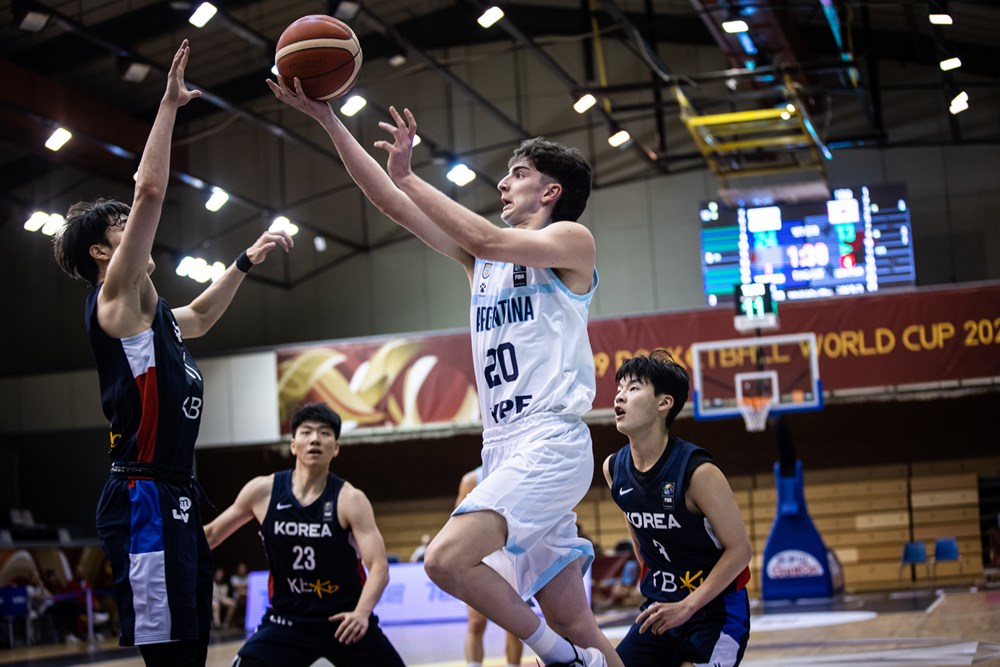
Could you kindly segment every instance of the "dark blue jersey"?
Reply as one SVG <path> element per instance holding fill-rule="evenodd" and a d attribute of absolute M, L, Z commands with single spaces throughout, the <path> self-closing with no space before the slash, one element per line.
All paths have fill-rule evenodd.
<path fill-rule="evenodd" d="M 698 454 L 699 463 L 712 461 L 708 452 L 684 440 L 671 436 L 658 471 L 643 483 L 637 475 L 632 460 L 630 446 L 626 446 L 613 455 L 611 466 L 612 476 L 612 497 L 623 511 L 638 540 L 641 556 L 647 567 L 639 589 L 648 599 L 664 602 L 680 601 L 702 584 L 722 555 L 723 549 L 713 533 L 708 519 L 703 515 L 690 512 L 685 503 L 686 485 L 691 477 L 688 470 L 693 454 Z M 734 582 L 722 594 L 733 591 L 738 585 Z M 721 596 L 705 607 L 713 606 Z"/>
<path fill-rule="evenodd" d="M 159 298 L 155 316 L 150 329 L 128 338 L 112 338 L 103 332 L 97 321 L 97 299 L 101 285 L 88 295 L 85 321 L 99 372 L 103 410 L 111 426 L 109 455 L 115 463 L 139 463 L 166 466 L 182 471 L 191 471 L 195 443 L 199 430 L 203 400 L 203 381 L 200 371 L 184 345 L 179 326 L 166 302 Z"/>
<path fill-rule="evenodd" d="M 291 486 L 291 469 L 274 474 L 270 503 L 260 529 L 270 571 L 269 589 L 271 610 L 285 619 L 293 621 L 326 621 L 330 615 L 355 609 L 366 578 L 357 547 L 350 531 L 339 524 L 337 507 L 344 480 L 330 473 L 322 496 L 305 508 L 294 497 Z"/>

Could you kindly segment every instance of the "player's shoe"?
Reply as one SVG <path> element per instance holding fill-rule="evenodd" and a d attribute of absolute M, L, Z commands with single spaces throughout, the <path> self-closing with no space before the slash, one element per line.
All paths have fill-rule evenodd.
<path fill-rule="evenodd" d="M 575 654 L 575 659 L 569 662 L 551 663 L 545 667 L 607 667 L 607 660 L 601 651 L 596 648 L 582 648 L 572 644 Z"/>

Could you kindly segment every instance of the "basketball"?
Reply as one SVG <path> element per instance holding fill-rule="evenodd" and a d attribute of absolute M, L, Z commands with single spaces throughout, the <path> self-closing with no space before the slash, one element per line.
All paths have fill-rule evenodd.
<path fill-rule="evenodd" d="M 275 59 L 279 75 L 287 87 L 294 91 L 293 77 L 299 77 L 304 93 L 309 97 L 320 100 L 331 100 L 346 94 L 355 83 L 362 64 L 362 52 L 356 36 L 349 26 L 336 18 L 324 15 L 309 15 L 296 20 L 286 28 L 278 40 Z"/>

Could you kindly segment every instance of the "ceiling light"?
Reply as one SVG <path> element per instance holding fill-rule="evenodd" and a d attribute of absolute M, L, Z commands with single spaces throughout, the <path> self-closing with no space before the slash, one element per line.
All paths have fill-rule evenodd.
<path fill-rule="evenodd" d="M 62 215 L 55 213 L 49 215 L 44 225 L 42 226 L 41 231 L 45 236 L 53 236 L 61 229 L 66 219 Z"/>
<path fill-rule="evenodd" d="M 341 113 L 347 116 L 352 116 L 359 112 L 367 103 L 366 99 L 359 95 L 352 95 L 344 104 L 340 109 Z"/>
<path fill-rule="evenodd" d="M 324 252 L 327 248 L 327 242 L 324 236 L 316 236 L 313 240 L 315 250 L 318 252 Z"/>
<path fill-rule="evenodd" d="M 423 142 L 419 134 L 415 134 L 412 140 L 412 146 L 414 147 L 419 145 Z"/>
<path fill-rule="evenodd" d="M 272 223 L 269 228 L 269 231 L 273 232 L 280 231 L 285 231 L 289 236 L 293 236 L 298 233 L 299 227 L 293 223 L 286 216 L 280 215 L 273 219 Z"/>
<path fill-rule="evenodd" d="M 596 98 L 590 92 L 583 95 L 574 103 L 573 108 L 577 113 L 582 114 L 596 104 Z"/>
<path fill-rule="evenodd" d="M 969 105 L 968 103 L 969 99 L 968 95 L 964 90 L 954 97 L 950 104 L 949 111 L 952 115 L 956 115 L 968 109 Z"/>
<path fill-rule="evenodd" d="M 929 20 L 931 24 L 938 25 L 952 25 L 953 21 L 952 17 L 946 13 L 930 13 L 929 16 Z"/>
<path fill-rule="evenodd" d="M 779 117 L 783 120 L 788 120 L 791 118 L 791 114 L 787 111 L 782 111 Z"/>
<path fill-rule="evenodd" d="M 19 29 L 36 33 L 41 31 L 46 25 L 49 19 L 49 14 L 45 12 L 29 10 L 24 13 L 19 23 Z"/>
<path fill-rule="evenodd" d="M 279 74 L 278 69 L 276 64 L 272 66 L 270 71 L 274 76 L 278 76 Z"/>
<path fill-rule="evenodd" d="M 476 178 L 476 173 L 463 163 L 457 163 L 447 173 L 446 177 L 452 182 L 461 187 L 466 185 Z"/>
<path fill-rule="evenodd" d="M 151 66 L 149 64 L 133 61 L 131 61 L 123 64 L 122 79 L 127 82 L 138 83 L 143 81 L 147 77 L 151 70 Z"/>
<path fill-rule="evenodd" d="M 960 59 L 956 57 L 952 57 L 941 61 L 939 64 L 941 71 L 948 71 L 960 68 L 962 64 Z"/>
<path fill-rule="evenodd" d="M 198 28 L 202 28 L 214 17 L 217 12 L 217 8 L 209 2 L 202 2 L 192 14 L 189 19 L 189 23 Z"/>
<path fill-rule="evenodd" d="M 795 105 L 791 103 L 788 103 L 785 108 L 789 113 L 793 113 L 797 110 L 796 109 Z"/>
<path fill-rule="evenodd" d="M 725 32 L 731 34 L 747 32 L 749 28 L 746 22 L 737 18 L 736 20 L 729 20 L 722 23 L 722 27 Z"/>
<path fill-rule="evenodd" d="M 362 3 L 356 0 L 335 0 L 329 3 L 329 14 L 335 18 L 347 22 L 353 21 L 357 17 L 360 12 Z"/>
<path fill-rule="evenodd" d="M 484 28 L 489 28 L 502 18 L 505 16 L 503 10 L 496 6 L 492 6 L 485 11 L 476 21 Z"/>
<path fill-rule="evenodd" d="M 197 282 L 202 283 L 208 282 L 209 280 L 216 281 L 225 273 L 227 269 L 226 265 L 221 262 L 217 261 L 210 265 L 204 258 L 199 257 L 185 256 L 179 263 L 175 271 L 179 276 L 191 278 Z"/>
<path fill-rule="evenodd" d="M 35 211 L 23 225 L 24 229 L 31 232 L 36 232 L 42 228 L 49 218 L 49 214 L 41 211 Z"/>
<path fill-rule="evenodd" d="M 407 62 L 407 56 L 401 51 L 397 51 L 399 52 L 394 53 L 388 58 L 387 63 L 392 67 L 399 67 L 403 65 Z"/>
<path fill-rule="evenodd" d="M 59 151 L 72 136 L 72 133 L 64 128 L 60 127 L 53 132 L 45 143 L 45 147 L 53 151 Z"/>
<path fill-rule="evenodd" d="M 624 130 L 619 130 L 613 134 L 608 139 L 608 143 L 613 147 L 618 148 L 627 144 L 631 139 L 630 134 Z"/>
<path fill-rule="evenodd" d="M 217 187 L 213 187 L 211 195 L 204 205 L 206 209 L 212 212 L 216 212 L 224 206 L 230 197 L 227 192 Z"/>

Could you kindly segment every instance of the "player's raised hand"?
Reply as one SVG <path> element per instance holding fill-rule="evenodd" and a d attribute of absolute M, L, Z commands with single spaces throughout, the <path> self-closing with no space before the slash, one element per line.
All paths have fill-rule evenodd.
<path fill-rule="evenodd" d="M 189 41 L 184 39 L 174 57 L 167 78 L 167 84 L 163 99 L 166 102 L 174 104 L 178 107 L 183 106 L 193 99 L 201 97 L 202 93 L 198 90 L 189 90 L 186 85 L 184 76 L 190 53 Z"/>
<path fill-rule="evenodd" d="M 279 246 L 287 253 L 294 245 L 292 238 L 286 231 L 278 231 L 265 231 L 246 251 L 247 256 L 254 265 L 264 262 L 271 250 Z"/>
<path fill-rule="evenodd" d="M 277 99 L 291 107 L 321 122 L 332 115 L 331 107 L 325 102 L 308 97 L 303 91 L 300 79 L 296 76 L 293 80 L 294 89 L 289 89 L 283 78 L 279 77 L 278 81 L 267 79 L 267 84 Z"/>
<path fill-rule="evenodd" d="M 414 117 L 408 108 L 404 108 L 403 113 L 406 119 L 391 105 L 389 110 L 395 124 L 379 121 L 379 127 L 390 133 L 393 138 L 393 143 L 383 140 L 375 142 L 375 147 L 385 150 L 389 154 L 386 171 L 394 182 L 404 179 L 411 174 L 411 165 L 413 142 L 417 129 L 417 125 Z"/>

